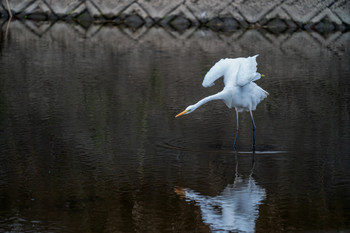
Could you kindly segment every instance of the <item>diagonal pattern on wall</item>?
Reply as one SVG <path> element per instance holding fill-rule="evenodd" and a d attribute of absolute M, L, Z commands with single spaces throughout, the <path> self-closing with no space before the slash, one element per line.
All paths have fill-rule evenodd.
<path fill-rule="evenodd" d="M 199 30 L 193 27 L 181 32 L 170 28 L 162 28 L 154 27 L 150 28 L 143 26 L 135 30 L 129 27 L 125 27 L 103 26 L 99 24 L 93 24 L 87 28 L 78 23 L 72 23 L 68 24 L 60 21 L 38 21 L 26 20 L 12 22 L 11 25 L 24 33 L 29 33 L 37 37 L 51 37 L 53 41 L 60 41 L 65 44 L 74 39 L 79 38 L 88 40 L 97 44 L 106 44 L 110 46 L 120 46 L 131 49 L 137 44 L 156 44 L 157 47 L 163 45 L 167 48 L 173 48 L 176 50 L 178 44 L 187 43 L 194 43 L 199 46 L 205 51 L 212 52 L 218 49 L 230 48 L 236 51 L 246 51 L 245 45 L 258 51 L 263 48 L 270 51 L 279 51 L 282 53 L 289 51 L 305 56 L 308 54 L 305 48 L 309 51 L 321 51 L 326 49 L 340 55 L 342 55 L 348 51 L 348 46 L 350 39 L 350 32 L 341 32 L 337 31 L 326 34 L 315 31 L 294 31 L 290 33 L 281 33 L 277 34 L 264 29 L 254 30 L 236 30 L 231 33 L 219 33 L 208 30 Z M 0 22 L 0 30 L 6 31 L 7 22 Z M 253 48 L 257 44 L 263 47 Z M 162 38 L 167 42 L 163 43 Z M 166 39 L 163 38 L 166 34 Z"/>
<path fill-rule="evenodd" d="M 9 0 L 11 10 L 16 18 L 28 18 L 38 20 L 81 20 L 102 23 L 113 23 L 117 24 L 124 23 L 133 27 L 138 27 L 144 24 L 151 26 L 155 24 L 175 26 L 175 28 L 185 29 L 189 27 L 198 25 L 212 27 L 217 30 L 233 29 L 239 27 L 249 27 L 250 25 L 268 27 L 277 27 L 288 28 L 292 27 L 303 28 L 312 28 L 317 26 L 329 30 L 348 30 L 350 23 L 350 1 L 346 0 L 274 0 L 268 1 L 246 0 L 221 0 L 223 1 L 197 0 Z M 5 0 L 1 0 L 0 15 L 5 18 L 8 15 Z"/>

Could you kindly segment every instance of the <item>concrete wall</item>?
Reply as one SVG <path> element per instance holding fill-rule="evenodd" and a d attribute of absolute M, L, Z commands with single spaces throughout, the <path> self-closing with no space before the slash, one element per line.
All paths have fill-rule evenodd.
<path fill-rule="evenodd" d="M 12 12 L 16 18 L 25 18 L 41 20 L 75 20 L 99 22 L 101 23 L 110 22 L 118 24 L 122 23 L 132 27 L 140 28 L 143 24 L 149 26 L 156 25 L 169 25 L 174 27 L 178 30 L 183 30 L 193 26 L 207 26 L 217 30 L 231 29 L 254 26 L 259 26 L 282 29 L 287 28 L 316 28 L 330 30 L 348 30 L 350 23 L 350 1 L 346 0 L 272 0 L 268 1 L 248 0 L 220 0 L 215 1 L 207 0 L 97 0 L 8 0 Z M 3 18 L 8 17 L 6 0 L 0 0 L 0 13 Z"/>

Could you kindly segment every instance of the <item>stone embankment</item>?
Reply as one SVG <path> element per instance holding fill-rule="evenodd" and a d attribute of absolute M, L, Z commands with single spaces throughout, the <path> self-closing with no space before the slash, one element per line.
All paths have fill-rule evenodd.
<path fill-rule="evenodd" d="M 157 25 L 165 27 L 171 27 L 179 31 L 183 31 L 191 27 L 206 27 L 220 31 L 234 30 L 240 28 L 268 28 L 277 32 L 283 32 L 289 29 L 314 29 L 320 31 L 348 31 L 350 23 L 350 1 L 346 0 L 275 0 L 269 1 L 247 0 L 219 0 L 221 1 L 197 0 L 0 0 L 0 18 L 9 18 L 8 4 L 14 18 L 19 19 L 62 21 L 78 21 L 85 25 L 89 25 L 93 23 L 124 25 L 136 29 L 143 26 L 150 27 Z"/>

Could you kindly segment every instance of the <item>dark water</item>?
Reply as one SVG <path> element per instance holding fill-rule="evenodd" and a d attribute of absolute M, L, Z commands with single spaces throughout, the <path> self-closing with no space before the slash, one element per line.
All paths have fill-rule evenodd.
<path fill-rule="evenodd" d="M 222 33 L 192 29 L 182 32 L 159 28 L 142 28 L 137 30 L 98 25 L 82 26 L 78 24 L 21 22 L 11 22 L 8 32 L 6 22 L 1 22 L 0 61 L 0 232 L 217 232 L 350 231 L 350 34 L 338 32 L 327 34 L 299 31 L 274 34 L 261 30 L 253 30 Z M 256 163 L 252 164 L 251 150 L 252 134 L 249 114 L 241 113 L 237 155 L 232 151 L 235 123 L 234 113 L 221 102 L 211 102 L 187 116 L 175 119 L 175 115 L 189 105 L 206 96 L 222 90 L 221 79 L 215 87 L 206 89 L 201 86 L 202 79 L 209 68 L 220 58 L 246 56 L 258 54 L 258 70 L 266 76 L 257 83 L 271 94 L 254 111 L 256 126 Z"/>

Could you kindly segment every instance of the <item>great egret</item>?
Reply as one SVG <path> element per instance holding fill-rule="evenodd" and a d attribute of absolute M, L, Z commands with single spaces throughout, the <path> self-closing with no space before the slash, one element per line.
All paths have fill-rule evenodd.
<path fill-rule="evenodd" d="M 229 59 L 231 58 L 222 59 L 215 64 L 208 72 L 205 76 L 202 85 L 205 87 L 213 86 L 215 81 L 223 75 L 225 88 L 219 93 L 204 98 L 197 102 L 196 104 L 188 106 L 184 111 L 176 115 L 177 118 L 182 115 L 191 113 L 197 109 L 197 108 L 206 103 L 213 100 L 223 100 L 229 109 L 230 108 L 234 107 L 236 112 L 236 129 L 234 143 L 234 149 L 236 149 L 236 144 L 239 128 L 238 113 L 249 110 L 253 126 L 253 149 L 255 149 L 255 131 L 256 127 L 252 112 L 263 99 L 266 98 L 269 93 L 253 82 L 261 78 L 261 74 L 257 72 L 257 65 L 256 58 L 258 55 L 255 56 L 246 58 L 239 58 Z"/>

